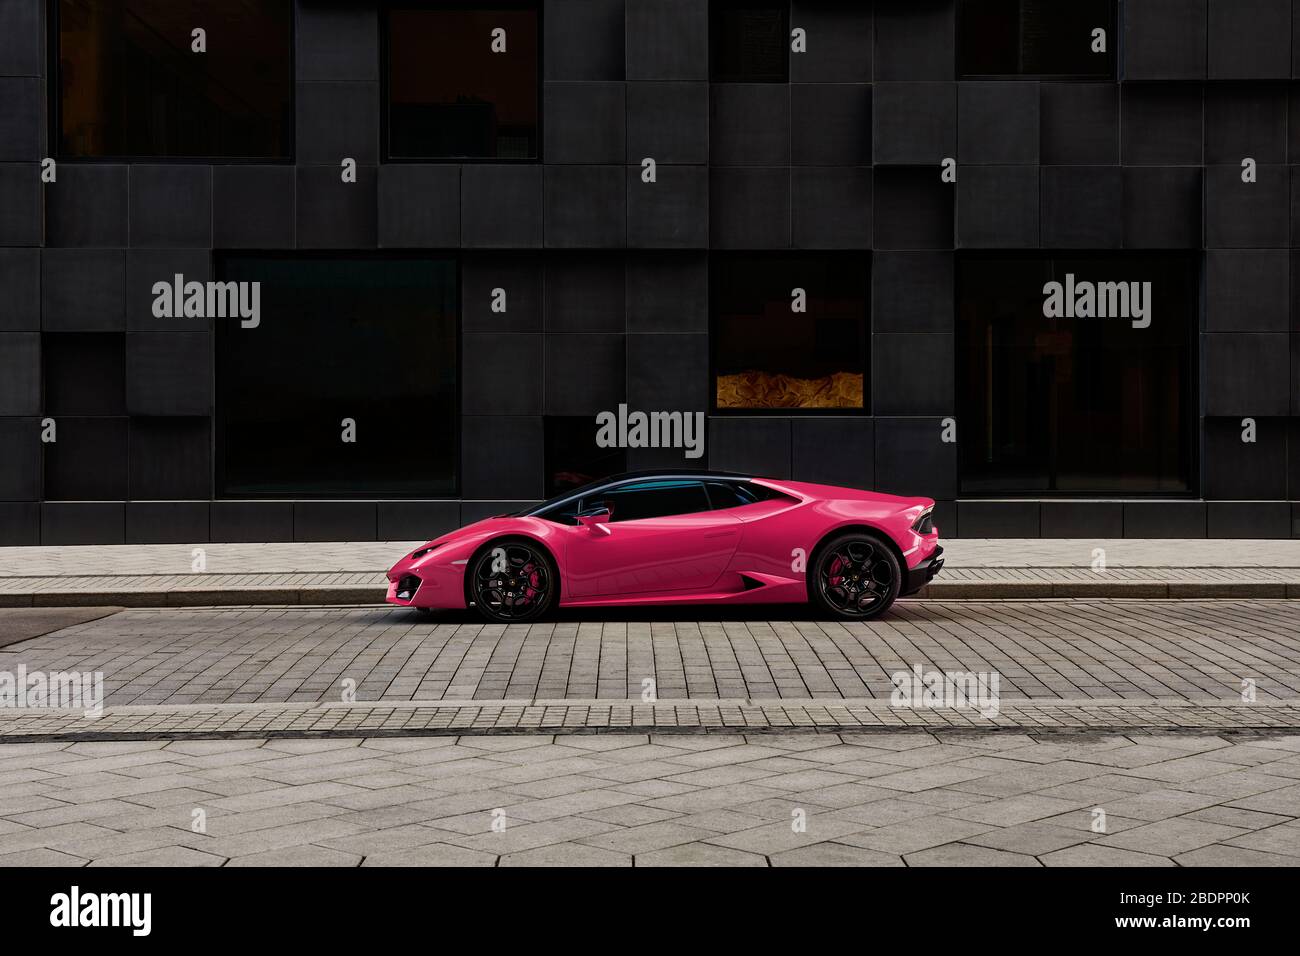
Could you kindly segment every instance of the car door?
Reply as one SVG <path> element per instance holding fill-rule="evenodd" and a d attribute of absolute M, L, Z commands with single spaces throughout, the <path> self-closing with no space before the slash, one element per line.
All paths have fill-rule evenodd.
<path fill-rule="evenodd" d="M 609 520 L 593 526 L 568 526 L 565 571 L 567 593 L 573 597 L 639 596 L 651 593 L 706 589 L 718 580 L 739 543 L 742 522 L 725 512 L 712 510 L 702 481 L 687 479 L 653 479 L 617 486 L 582 498 L 583 513 L 606 507 L 611 511 Z"/>

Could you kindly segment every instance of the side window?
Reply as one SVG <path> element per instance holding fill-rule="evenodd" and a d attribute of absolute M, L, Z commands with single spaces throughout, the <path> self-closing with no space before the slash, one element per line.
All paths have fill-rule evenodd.
<path fill-rule="evenodd" d="M 708 493 L 714 510 L 726 509 L 764 501 L 775 500 L 792 501 L 790 497 L 766 486 L 746 481 L 707 481 Z"/>
<path fill-rule="evenodd" d="M 584 498 L 583 509 L 588 510 L 605 504 L 611 512 L 611 523 L 694 513 L 711 510 L 702 482 L 686 480 L 641 482 L 624 486 Z"/>
<path fill-rule="evenodd" d="M 760 500 L 748 486 L 739 483 L 725 482 L 708 482 L 707 487 L 710 500 L 714 510 L 728 509 L 753 503 Z"/>
<path fill-rule="evenodd" d="M 573 499 L 568 502 L 556 505 L 543 511 L 537 512 L 536 516 L 559 524 L 572 525 L 579 524 L 576 517 L 582 503 L 581 499 Z"/>

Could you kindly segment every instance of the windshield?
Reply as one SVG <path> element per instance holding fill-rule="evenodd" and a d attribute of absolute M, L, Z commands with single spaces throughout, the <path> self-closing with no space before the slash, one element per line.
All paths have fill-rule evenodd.
<path fill-rule="evenodd" d="M 609 484 L 615 478 L 600 478 L 571 488 L 543 502 L 521 510 L 510 515 L 516 517 L 522 517 L 535 516 L 568 499 L 579 497 L 587 491 Z"/>

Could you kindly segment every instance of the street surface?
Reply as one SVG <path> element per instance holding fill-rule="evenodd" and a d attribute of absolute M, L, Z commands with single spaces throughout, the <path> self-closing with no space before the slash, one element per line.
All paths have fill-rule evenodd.
<path fill-rule="evenodd" d="M 1034 738 L 1018 734 L 941 738 L 922 732 L 866 735 L 603 735 L 167 741 L 7 744 L 0 748 L 0 865 L 548 865 L 943 865 L 1296 866 L 1300 858 L 1300 737 L 1132 736 Z"/>
<path fill-rule="evenodd" d="M 999 673 L 1000 693 L 1006 699 L 1240 699 L 1243 680 L 1253 680 L 1259 701 L 1300 699 L 1300 601 L 1080 601 L 902 602 L 884 619 L 864 624 L 808 620 L 807 608 L 784 608 L 794 619 L 768 620 L 771 608 L 724 614 L 720 609 L 662 609 L 625 622 L 601 622 L 595 614 L 563 614 L 558 622 L 510 626 L 485 624 L 469 613 L 426 618 L 414 610 L 391 608 L 130 609 L 0 648 L 0 670 L 103 671 L 107 705 L 339 701 L 347 680 L 359 701 L 641 698 L 650 679 L 657 699 L 889 698 L 892 674 L 913 669 Z M 33 610 L 0 611 L 0 646 L 8 619 L 15 628 Z"/>
<path fill-rule="evenodd" d="M 553 622 L 509 627 L 384 607 L 302 607 L 0 610 L 0 672 L 103 671 L 107 710 L 101 718 L 36 709 L 0 713 L 0 865 L 68 865 L 964 865 L 1300 866 L 1300 602 L 1266 600 L 1088 601 L 906 601 L 882 621 L 850 625 L 809 619 L 806 609 L 644 611 L 620 622 L 564 612 Z M 891 675 L 914 669 L 997 673 L 1001 706 L 995 719 L 968 710 L 895 707 Z"/>

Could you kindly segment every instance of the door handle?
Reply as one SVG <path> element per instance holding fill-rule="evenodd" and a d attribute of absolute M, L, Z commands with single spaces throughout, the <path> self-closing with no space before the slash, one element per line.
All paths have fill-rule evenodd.
<path fill-rule="evenodd" d="M 714 538 L 727 537 L 735 535 L 736 531 L 731 529 L 706 533 L 705 538 Z"/>

